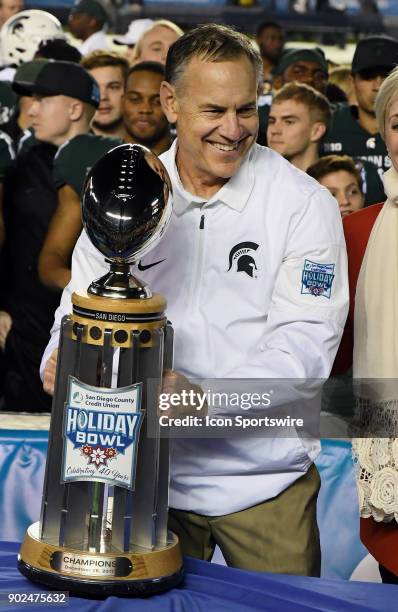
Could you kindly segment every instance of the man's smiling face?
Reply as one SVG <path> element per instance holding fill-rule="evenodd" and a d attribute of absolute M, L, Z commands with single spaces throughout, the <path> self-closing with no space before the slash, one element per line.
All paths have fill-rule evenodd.
<path fill-rule="evenodd" d="M 192 178 L 210 186 L 221 186 L 236 173 L 256 139 L 258 129 L 257 98 L 257 86 L 255 70 L 247 58 L 243 56 L 229 61 L 203 61 L 194 57 L 186 67 L 175 89 L 173 112 L 168 112 L 168 120 L 177 123 L 178 146 L 177 161 L 180 174 L 187 174 Z"/>

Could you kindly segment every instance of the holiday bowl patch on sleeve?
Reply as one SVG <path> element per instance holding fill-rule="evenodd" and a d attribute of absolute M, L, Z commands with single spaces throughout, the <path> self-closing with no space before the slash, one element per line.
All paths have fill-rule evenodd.
<path fill-rule="evenodd" d="M 326 264 L 314 262 L 306 259 L 304 262 L 304 266 L 301 279 L 301 294 L 309 294 L 315 296 L 322 296 L 330 299 L 333 280 L 335 275 L 334 272 L 335 264 Z"/>

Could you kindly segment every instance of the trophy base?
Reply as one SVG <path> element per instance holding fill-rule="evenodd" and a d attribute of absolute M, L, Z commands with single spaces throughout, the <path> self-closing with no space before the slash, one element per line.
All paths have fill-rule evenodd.
<path fill-rule="evenodd" d="M 39 539 L 39 523 L 35 523 L 28 528 L 18 556 L 18 568 L 21 573 L 33 582 L 55 590 L 67 591 L 75 595 L 97 598 L 102 598 L 113 595 L 142 597 L 160 593 L 176 586 L 181 582 L 184 574 L 182 559 L 178 538 L 169 531 L 171 541 L 167 546 L 146 552 L 94 553 L 48 544 Z"/>
<path fill-rule="evenodd" d="M 158 594 L 166 591 L 179 585 L 183 578 L 184 574 L 183 568 L 169 576 L 165 576 L 148 580 L 91 580 L 74 577 L 69 577 L 41 570 L 29 565 L 19 558 L 17 566 L 20 572 L 31 581 L 53 590 L 66 591 L 77 596 L 97 598 L 105 598 L 109 596 L 119 596 L 142 597 Z"/>

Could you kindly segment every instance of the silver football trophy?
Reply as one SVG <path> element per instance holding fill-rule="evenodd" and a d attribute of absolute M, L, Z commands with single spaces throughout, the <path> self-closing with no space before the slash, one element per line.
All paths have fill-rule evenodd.
<path fill-rule="evenodd" d="M 168 439 L 147 435 L 148 418 L 155 422 L 163 369 L 172 367 L 173 332 L 165 316 L 166 300 L 130 273 L 130 264 L 138 261 L 159 239 L 167 226 L 171 213 L 171 187 L 167 172 L 159 159 L 143 146 L 125 144 L 111 150 L 95 164 L 86 179 L 82 205 L 83 223 L 89 238 L 110 265 L 109 273 L 93 282 L 87 290 L 72 293 L 73 313 L 63 318 L 62 324 L 40 521 L 28 528 L 18 559 L 18 567 L 25 576 L 48 587 L 90 596 L 123 595 L 146 595 L 163 591 L 179 583 L 183 575 L 182 558 L 177 537 L 167 529 L 169 469 Z"/>

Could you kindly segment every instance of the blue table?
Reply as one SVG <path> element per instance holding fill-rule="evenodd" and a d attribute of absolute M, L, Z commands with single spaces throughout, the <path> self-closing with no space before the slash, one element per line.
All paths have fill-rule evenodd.
<path fill-rule="evenodd" d="M 367 553 L 359 540 L 358 505 L 350 447 L 349 443 L 339 440 L 323 440 L 322 451 L 316 462 L 321 475 L 322 485 L 318 501 L 318 521 L 320 529 L 322 556 L 322 578 L 348 578 Z M 39 519 L 48 436 L 47 431 L 33 430 L 4 430 L 0 431 L 0 540 L 21 541 L 29 525 Z"/>
<path fill-rule="evenodd" d="M 257 610 L 269 612 L 308 612 L 313 611 L 348 612 L 397 612 L 398 586 L 339 580 L 330 580 L 242 571 L 189 558 L 185 559 L 186 576 L 183 585 L 166 593 L 146 599 L 125 599 L 112 597 L 101 601 L 70 598 L 70 608 L 83 612 L 142 612 L 247 612 Z M 38 586 L 31 583 L 19 573 L 16 567 L 16 558 L 20 544 L 13 542 L 0 542 L 0 593 L 13 591 L 36 592 L 43 591 Z M 48 612 L 49 606 L 24 606 L 13 607 L 0 605 L 0 611 L 21 610 L 31 610 L 31 612 Z"/>

